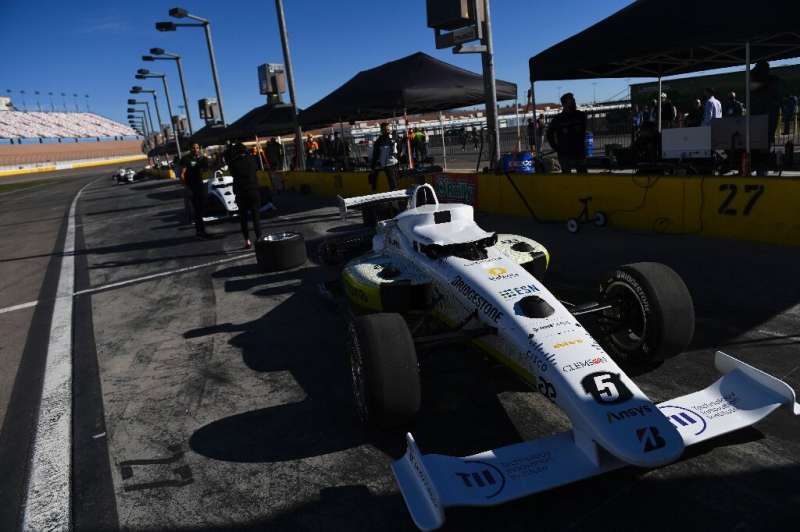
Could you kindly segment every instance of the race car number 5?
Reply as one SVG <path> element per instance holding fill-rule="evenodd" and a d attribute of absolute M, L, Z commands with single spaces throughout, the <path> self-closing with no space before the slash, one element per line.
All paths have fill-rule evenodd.
<path fill-rule="evenodd" d="M 727 193 L 718 209 L 718 213 L 722 215 L 732 216 L 736 216 L 738 212 L 737 208 L 733 207 L 735 200 L 739 191 L 739 187 L 735 184 L 721 184 L 718 191 Z M 743 187 L 744 194 L 748 197 L 741 214 L 748 217 L 753 208 L 765 191 L 765 185 L 745 184 Z"/>

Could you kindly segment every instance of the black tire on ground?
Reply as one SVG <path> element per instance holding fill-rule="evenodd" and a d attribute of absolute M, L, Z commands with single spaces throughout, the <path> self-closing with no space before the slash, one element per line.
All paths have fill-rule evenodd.
<path fill-rule="evenodd" d="M 605 311 L 603 317 L 617 324 L 603 323 L 605 335 L 604 343 L 611 355 L 623 361 L 635 363 L 650 363 L 664 360 L 683 352 L 692 340 L 695 326 L 695 314 L 691 294 L 682 279 L 675 271 L 663 264 L 650 262 L 623 265 L 607 276 L 601 286 L 601 302 L 613 304 L 614 308 Z"/>
<path fill-rule="evenodd" d="M 373 426 L 385 428 L 405 426 L 413 422 L 421 403 L 421 389 L 414 342 L 403 316 L 395 313 L 375 313 L 356 317 L 349 325 L 348 346 L 352 373 L 353 393 L 358 414 L 362 421 Z"/>
<path fill-rule="evenodd" d="M 256 258 L 260 270 L 264 272 L 280 271 L 297 267 L 305 263 L 307 259 L 306 245 L 303 237 L 300 233 L 292 232 L 284 232 L 282 233 L 271 233 L 264 236 L 255 243 Z"/>

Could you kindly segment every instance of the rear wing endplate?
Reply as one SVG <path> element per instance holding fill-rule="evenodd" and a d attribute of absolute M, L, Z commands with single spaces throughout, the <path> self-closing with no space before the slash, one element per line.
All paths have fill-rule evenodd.
<path fill-rule="evenodd" d="M 342 220 L 346 219 L 348 209 L 364 207 L 364 206 L 400 200 L 409 198 L 410 194 L 410 190 L 395 190 L 395 191 L 345 198 L 337 195 L 337 199 Z"/>

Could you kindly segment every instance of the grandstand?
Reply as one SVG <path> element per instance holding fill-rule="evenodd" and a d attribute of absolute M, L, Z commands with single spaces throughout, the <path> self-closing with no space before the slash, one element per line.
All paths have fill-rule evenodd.
<path fill-rule="evenodd" d="M 136 132 L 128 126 L 92 113 L 74 112 L 44 112 L 0 111 L 0 139 L 7 139 L 12 142 L 21 143 L 22 139 L 38 139 L 40 143 L 45 139 L 73 139 L 88 138 L 105 139 L 136 138 Z"/>

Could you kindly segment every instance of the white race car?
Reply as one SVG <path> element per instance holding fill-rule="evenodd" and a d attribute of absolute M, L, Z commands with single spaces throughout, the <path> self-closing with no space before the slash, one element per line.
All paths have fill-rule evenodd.
<path fill-rule="evenodd" d="M 678 460 L 688 446 L 755 424 L 783 404 L 800 416 L 793 389 L 784 382 L 719 351 L 714 361 L 722 377 L 705 389 L 655 405 L 614 360 L 648 363 L 680 354 L 690 342 L 695 327 L 692 298 L 681 278 L 672 269 L 657 263 L 637 263 L 620 267 L 602 283 L 599 301 L 576 306 L 560 302 L 540 281 L 550 259 L 546 248 L 524 236 L 489 233 L 475 224 L 471 205 L 440 204 L 431 185 L 420 185 L 414 189 L 340 200 L 340 209 L 373 207 L 388 202 L 407 201 L 407 208 L 392 218 L 378 221 L 369 252 L 345 264 L 341 280 L 353 315 L 348 334 L 354 398 L 362 420 L 380 426 L 410 425 L 421 406 L 417 353 L 444 342 L 473 341 L 564 411 L 572 423 L 572 431 L 463 457 L 421 454 L 409 432 L 405 455 L 391 466 L 412 518 L 421 530 L 437 529 L 444 523 L 446 506 L 492 506 L 628 465 L 651 468 Z M 583 327 L 591 317 L 597 340 Z"/>
<path fill-rule="evenodd" d="M 112 178 L 116 184 L 125 184 L 134 183 L 136 176 L 136 171 L 132 169 L 128 168 L 120 168 L 114 174 Z"/>
<path fill-rule="evenodd" d="M 206 181 L 207 187 L 207 195 L 206 214 L 203 219 L 207 221 L 221 220 L 238 216 L 238 207 L 233 189 L 233 177 L 229 175 L 225 175 L 222 170 L 217 170 L 212 177 Z"/>

